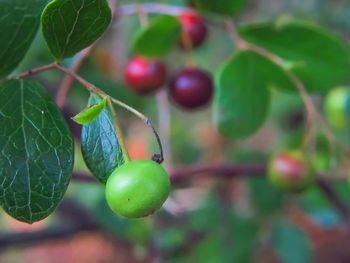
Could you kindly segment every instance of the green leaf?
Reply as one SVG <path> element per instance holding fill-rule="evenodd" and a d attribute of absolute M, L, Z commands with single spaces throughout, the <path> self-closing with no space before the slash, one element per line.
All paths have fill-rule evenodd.
<path fill-rule="evenodd" d="M 272 186 L 270 182 L 265 179 L 267 178 L 250 178 L 249 183 L 251 198 L 254 206 L 258 212 L 262 216 L 269 216 L 273 213 L 280 210 L 286 200 L 283 192 L 279 190 Z"/>
<path fill-rule="evenodd" d="M 101 183 L 106 183 L 108 178 L 115 168 L 123 164 L 124 162 L 123 153 L 121 149 L 110 110 L 105 106 L 99 116 L 94 120 L 88 124 L 83 126 L 81 140 L 82 151 L 85 162 L 92 173 Z M 98 96 L 92 93 L 88 105 L 90 106 L 100 102 L 102 99 Z"/>
<path fill-rule="evenodd" d="M 191 248 L 190 253 L 189 260 L 187 261 L 194 262 L 202 262 L 207 263 L 212 262 L 229 263 L 226 259 L 225 261 L 226 255 L 224 252 L 225 242 L 221 237 L 219 232 L 214 232 L 214 231 L 209 234 L 206 234 L 204 238 L 200 239 L 197 245 L 195 242 L 195 247 Z M 232 252 L 232 247 L 231 250 Z"/>
<path fill-rule="evenodd" d="M 23 58 L 28 50 L 35 36 L 39 26 L 41 12 L 47 1 L 45 0 L 2 0 L 0 3 L 0 34 L 1 38 L 0 43 L 0 79 L 13 71 L 16 68 Z"/>
<path fill-rule="evenodd" d="M 245 4 L 247 0 L 215 0 L 217 1 L 209 0 L 195 0 L 196 5 L 200 10 L 207 11 L 223 15 L 233 15 L 237 13 Z"/>
<path fill-rule="evenodd" d="M 99 103 L 94 104 L 89 107 L 85 109 L 81 112 L 72 118 L 73 120 L 79 124 L 87 124 L 96 119 L 102 111 L 105 106 L 107 101 L 106 99 L 103 99 L 98 102 Z"/>
<path fill-rule="evenodd" d="M 30 223 L 40 220 L 48 216 L 57 206 L 63 197 L 70 180 L 74 159 L 74 148 L 73 139 L 66 123 L 61 113 L 54 102 L 41 85 L 32 81 L 14 80 L 3 83 L 0 87 L 0 143 L 1 147 L 0 158 L 0 204 L 7 213 L 19 220 Z"/>
<path fill-rule="evenodd" d="M 106 0 L 54 0 L 46 6 L 42 14 L 41 20 L 43 33 L 49 48 L 54 57 L 58 60 L 72 56 L 78 52 L 94 43 L 106 30 L 110 23 L 112 18 L 111 10 Z"/>
<path fill-rule="evenodd" d="M 179 21 L 175 16 L 164 15 L 157 18 L 150 23 L 147 27 L 139 29 L 134 36 L 133 43 L 133 48 L 135 52 L 141 55 L 148 57 L 155 57 L 162 56 L 173 48 L 176 44 L 180 36 L 181 30 L 181 25 Z"/>
<path fill-rule="evenodd" d="M 350 60 L 348 47 L 340 37 L 325 29 L 310 24 L 294 21 L 275 24 L 271 23 L 266 23 L 244 26 L 239 29 L 240 34 L 243 38 L 272 52 L 287 61 L 287 65 L 290 65 L 291 70 L 303 81 L 308 91 L 326 91 L 333 86 L 343 81 L 348 75 L 350 71 Z"/>
<path fill-rule="evenodd" d="M 271 242 L 273 247 L 277 254 L 282 260 L 282 262 L 289 263 L 307 263 L 312 262 L 312 256 L 313 258 L 311 246 L 307 237 L 296 225 L 291 222 L 287 220 L 282 220 L 276 224 L 274 224 L 274 228 L 272 232 Z"/>
<path fill-rule="evenodd" d="M 254 254 L 255 246 L 257 243 L 258 230 L 258 226 L 257 221 L 250 218 L 246 218 L 234 215 L 231 221 L 231 225 L 230 234 L 231 232 L 233 237 L 234 243 L 234 249 L 230 248 L 232 254 L 232 258 L 229 262 L 252 262 Z"/>
<path fill-rule="evenodd" d="M 258 130 L 264 122 L 267 116 L 270 103 L 270 92 L 267 87 L 270 85 L 288 87 L 288 85 L 292 85 L 279 67 L 260 55 L 250 51 L 243 51 L 235 54 L 235 56 L 224 64 L 216 73 L 216 92 L 214 100 L 214 118 L 219 130 L 223 135 L 238 138 L 243 138 L 252 134 Z"/>

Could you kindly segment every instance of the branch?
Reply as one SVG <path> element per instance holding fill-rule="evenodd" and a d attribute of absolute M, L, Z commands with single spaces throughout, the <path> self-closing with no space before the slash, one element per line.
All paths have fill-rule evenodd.
<path fill-rule="evenodd" d="M 265 165 L 259 164 L 236 165 L 220 164 L 212 164 L 214 165 L 209 165 L 186 167 L 180 167 L 175 169 L 171 169 L 169 173 L 172 184 L 175 186 L 194 179 L 199 177 L 213 175 L 217 178 L 230 178 L 235 177 L 254 176 L 258 176 L 262 177 L 265 176 L 266 170 Z M 89 183 L 97 183 L 97 180 L 91 174 L 84 172 L 74 172 L 72 177 L 74 181 L 78 182 Z"/>
<path fill-rule="evenodd" d="M 245 176 L 251 176 L 264 177 L 266 173 L 266 169 L 265 165 L 259 164 L 232 165 L 226 164 L 214 164 L 212 165 L 207 165 L 191 167 L 182 167 L 170 170 L 171 181 L 174 186 L 178 185 L 186 181 L 203 176 L 207 176 L 209 175 L 222 178 L 229 178 Z M 92 220 L 79 219 L 80 215 L 76 216 L 72 216 L 72 223 L 78 221 L 80 223 L 61 227 L 50 228 L 34 232 L 24 233 L 8 233 L 0 235 L 0 250 L 15 245 L 29 245 L 47 240 L 58 239 L 69 237 L 83 231 L 101 231 L 98 225 Z M 333 181 L 326 179 L 326 175 L 321 175 L 317 180 L 317 185 L 326 197 L 343 218 L 344 222 L 349 222 L 350 218 L 350 211 L 332 188 L 330 184 Z M 89 183 L 97 183 L 97 180 L 92 176 L 84 172 L 74 172 L 73 177 L 74 181 Z M 63 213 L 69 216 L 68 212 L 72 209 L 61 205 L 60 209 L 67 210 Z"/>
<path fill-rule="evenodd" d="M 85 224 L 83 221 L 78 224 L 72 225 L 71 226 L 67 225 L 63 225 L 59 227 L 51 227 L 46 229 L 40 230 L 33 232 L 6 233 L 0 234 L 0 250 L 4 250 L 12 246 L 31 245 L 43 242 L 48 240 L 59 239 L 67 238 L 72 236 L 83 231 L 98 231 L 99 227 L 95 224 Z"/>
<path fill-rule="evenodd" d="M 67 74 L 62 81 L 56 95 L 56 103 L 60 109 L 61 108 L 63 107 L 67 98 L 69 92 L 72 87 L 73 84 L 75 79 L 70 75 Z M 79 56 L 75 62 L 70 69 L 72 72 L 77 73 L 83 65 L 86 59 L 94 48 L 94 45 L 86 49 L 85 49 L 79 53 Z"/>
<path fill-rule="evenodd" d="M 51 70 L 56 68 L 55 62 L 50 64 L 45 65 L 35 68 L 34 68 L 19 74 L 11 77 L 8 79 L 20 79 L 33 76 L 40 73 Z"/>
<path fill-rule="evenodd" d="M 225 27 L 226 31 L 229 35 L 238 48 L 245 50 L 249 50 L 254 52 L 266 58 L 281 67 L 292 82 L 295 86 L 302 98 L 304 102 L 307 112 L 307 123 L 308 133 L 305 138 L 304 142 L 304 146 L 308 144 L 311 139 L 313 135 L 314 131 L 313 121 L 318 120 L 323 129 L 327 139 L 331 145 L 336 145 L 345 152 L 347 152 L 342 145 L 338 143 L 332 131 L 329 127 L 324 119 L 317 109 L 304 84 L 295 73 L 291 70 L 286 68 L 284 60 L 278 56 L 271 52 L 266 49 L 249 42 L 242 38 L 240 36 L 234 23 L 230 18 L 225 21 Z"/>

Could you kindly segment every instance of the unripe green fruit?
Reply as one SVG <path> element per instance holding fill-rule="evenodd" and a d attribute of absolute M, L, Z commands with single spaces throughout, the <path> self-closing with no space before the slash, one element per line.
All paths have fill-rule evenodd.
<path fill-rule="evenodd" d="M 114 212 L 122 216 L 130 218 L 137 218 L 147 216 L 153 213 L 160 208 L 167 198 L 170 191 L 170 182 L 168 174 L 160 164 L 150 160 L 134 160 L 126 163 L 116 169 L 107 180 L 105 192 L 107 203 Z"/>
<path fill-rule="evenodd" d="M 304 190 L 310 186 L 315 182 L 316 175 L 310 161 L 308 160 L 302 152 L 298 151 L 286 151 L 278 154 L 270 160 L 268 167 L 268 178 L 273 185 L 278 188 L 283 190 L 295 192 L 300 192 Z"/>
<path fill-rule="evenodd" d="M 349 121 L 349 115 L 346 114 L 350 105 L 350 90 L 344 87 L 340 87 L 332 90 L 328 93 L 325 99 L 324 106 L 325 114 L 331 126 L 338 129 L 344 129 Z"/>

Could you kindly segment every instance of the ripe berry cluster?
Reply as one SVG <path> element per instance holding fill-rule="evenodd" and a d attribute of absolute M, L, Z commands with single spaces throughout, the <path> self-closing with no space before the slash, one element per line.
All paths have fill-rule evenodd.
<path fill-rule="evenodd" d="M 131 59 L 127 64 L 124 76 L 127 84 L 129 88 L 138 93 L 143 95 L 152 93 L 158 90 L 167 84 L 170 98 L 178 105 L 185 109 L 194 109 L 199 108 L 209 103 L 213 95 L 214 88 L 212 78 L 210 74 L 204 70 L 193 67 L 187 67 L 181 70 L 168 80 L 167 70 L 165 64 L 158 60 L 154 59 L 149 59 L 144 57 L 136 56 Z M 178 44 L 179 48 L 186 49 L 198 48 L 207 39 L 207 28 L 205 22 L 201 16 L 193 12 L 184 12 L 179 17 L 182 27 L 182 32 Z"/>

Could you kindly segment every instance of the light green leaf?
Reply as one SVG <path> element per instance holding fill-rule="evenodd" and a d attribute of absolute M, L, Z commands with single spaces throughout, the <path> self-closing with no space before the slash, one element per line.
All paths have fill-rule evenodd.
<path fill-rule="evenodd" d="M 111 11 L 107 0 L 54 0 L 46 6 L 42 14 L 41 20 L 43 33 L 49 48 L 54 57 L 58 60 L 71 56 L 94 43 L 106 30 L 111 21 L 112 17 Z"/>
<path fill-rule="evenodd" d="M 81 112 L 72 118 L 73 120 L 79 124 L 87 124 L 96 119 L 102 111 L 105 106 L 107 101 L 106 99 L 102 99 L 97 103 L 92 105 L 85 109 Z"/>
<path fill-rule="evenodd" d="M 311 245 L 305 233 L 293 223 L 287 220 L 282 220 L 274 225 L 272 233 L 271 242 L 273 247 L 277 254 L 283 262 L 288 263 L 306 263 L 313 262 L 312 258 L 313 258 Z"/>
<path fill-rule="evenodd" d="M 37 82 L 18 80 L 4 82 L 0 87 L 0 143 L 1 147 L 0 156 L 0 204 L 7 213 L 18 220 L 30 223 L 43 219 L 53 212 L 63 197 L 71 177 L 74 159 L 74 148 L 73 139 L 64 118 L 54 102 L 44 89 Z"/>
<path fill-rule="evenodd" d="M 235 14 L 245 5 L 246 1 L 247 0 L 215 0 L 217 1 L 209 0 L 195 0 L 196 5 L 200 10 L 207 11 L 223 15 L 229 15 L 231 16 Z"/>
<path fill-rule="evenodd" d="M 181 25 L 179 21 L 175 16 L 164 15 L 157 18 L 150 23 L 147 27 L 139 29 L 134 36 L 133 43 L 133 48 L 135 52 L 141 55 L 148 57 L 157 57 L 163 55 L 172 49 L 177 43 L 180 36 L 181 30 Z"/>
<path fill-rule="evenodd" d="M 286 60 L 289 67 L 305 84 L 308 91 L 318 91 L 323 92 L 340 83 L 347 77 L 350 72 L 350 63 L 349 48 L 341 38 L 328 30 L 306 23 L 288 20 L 277 24 L 269 23 L 265 23 L 246 26 L 242 26 L 239 30 L 241 36 L 248 41 L 266 49 Z"/>
<path fill-rule="evenodd" d="M 81 144 L 83 156 L 86 164 L 94 176 L 102 183 L 106 183 L 108 178 L 114 170 L 116 168 L 124 163 L 123 153 L 119 143 L 119 140 L 114 126 L 114 122 L 110 110 L 105 106 L 97 118 L 88 124 L 83 126 L 81 140 Z M 90 106 L 98 103 L 103 100 L 98 96 L 94 94 L 91 94 L 88 105 Z"/>
<path fill-rule="evenodd" d="M 15 69 L 24 57 L 30 46 L 35 36 L 39 26 L 41 12 L 47 1 L 45 0 L 0 0 L 0 62 L 0 78 L 4 77 Z"/>
<path fill-rule="evenodd" d="M 233 58 L 226 62 L 216 73 L 216 92 L 214 100 L 214 118 L 220 132 L 226 136 L 238 138 L 243 138 L 252 134 L 258 130 L 264 122 L 267 116 L 270 103 L 270 92 L 267 88 L 271 85 L 287 89 L 293 88 L 292 84 L 285 74 L 283 70 L 273 63 L 260 55 L 250 51 L 242 51 L 235 54 Z"/>

